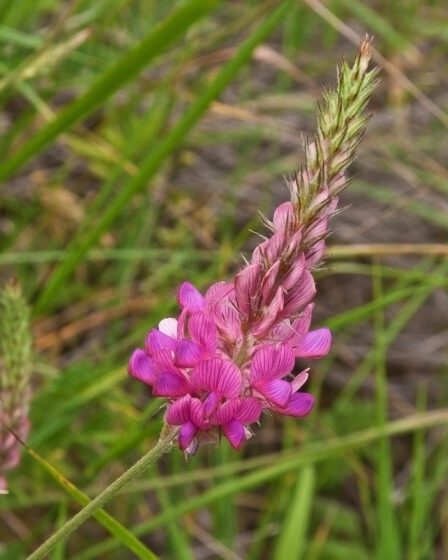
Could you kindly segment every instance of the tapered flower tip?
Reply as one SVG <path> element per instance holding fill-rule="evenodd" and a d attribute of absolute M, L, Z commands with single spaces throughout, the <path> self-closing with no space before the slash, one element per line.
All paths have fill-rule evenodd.
<path fill-rule="evenodd" d="M 314 405 L 315 400 L 312 394 L 306 393 L 293 393 L 286 407 L 282 408 L 276 408 L 276 411 L 282 414 L 295 417 L 302 417 L 308 415 L 311 411 Z"/>
<path fill-rule="evenodd" d="M 131 356 L 128 365 L 128 371 L 129 375 L 149 385 L 153 385 L 156 379 L 153 365 L 153 361 L 144 351 L 140 349 L 136 349 Z"/>
<path fill-rule="evenodd" d="M 332 338 L 331 331 L 327 328 L 322 328 L 310 332 L 304 336 L 298 345 L 293 349 L 296 357 L 311 359 L 318 359 L 327 355 L 331 347 Z"/>
<path fill-rule="evenodd" d="M 180 286 L 177 298 L 180 306 L 186 309 L 190 312 L 194 312 L 201 311 L 204 309 L 205 302 L 204 298 L 201 294 L 190 282 L 185 282 Z"/>
<path fill-rule="evenodd" d="M 241 372 L 234 363 L 228 360 L 224 360 L 219 358 L 213 358 L 200 362 L 193 370 L 191 376 L 191 382 L 194 388 L 198 391 L 214 392 L 223 397 L 230 398 L 235 398 L 239 395 L 242 383 Z"/>
<path fill-rule="evenodd" d="M 236 420 L 233 420 L 222 426 L 222 431 L 232 447 L 238 451 L 244 443 L 246 439 L 246 433 L 244 427 L 242 423 Z"/>

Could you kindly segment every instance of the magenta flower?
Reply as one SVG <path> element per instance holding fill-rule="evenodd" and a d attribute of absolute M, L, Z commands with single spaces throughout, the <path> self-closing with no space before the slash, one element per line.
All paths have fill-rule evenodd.
<path fill-rule="evenodd" d="M 214 441 L 223 435 L 236 450 L 251 436 L 251 427 L 267 411 L 297 417 L 308 415 L 314 405 L 313 396 L 300 390 L 308 379 L 308 369 L 294 374 L 295 360 L 321 359 L 330 351 L 332 333 L 326 328 L 310 330 L 316 287 L 312 272 L 322 262 L 330 219 L 337 209 L 339 193 L 348 185 L 346 170 L 353 159 L 366 124 L 364 109 L 375 85 L 376 71 L 366 71 L 371 55 L 370 42 L 366 39 L 352 68 L 345 64 L 340 67 L 338 89 L 326 93 L 319 110 L 318 132 L 313 140 L 305 144 L 305 162 L 289 185 L 291 198 L 276 209 L 271 220 L 263 219 L 271 232 L 254 250 L 250 260 L 231 282 L 217 282 L 203 295 L 189 282 L 182 283 L 178 293 L 178 302 L 182 310 L 178 319 L 165 318 L 148 334 L 144 349 L 134 350 L 129 363 L 130 375 L 150 386 L 154 395 L 168 399 L 165 423 L 179 427 L 179 447 L 189 453 L 194 453 L 201 442 Z"/>
<path fill-rule="evenodd" d="M 284 294 L 289 292 L 280 284 L 274 291 L 282 295 L 269 297 L 270 273 L 263 275 L 260 268 L 255 271 L 251 264 L 238 274 L 234 283 L 219 283 L 212 286 L 203 297 L 190 282 L 182 284 L 177 298 L 183 310 L 178 320 L 171 318 L 163 319 L 157 328 L 149 331 L 144 348 L 135 350 L 129 362 L 130 375 L 150 386 L 155 396 L 166 397 L 169 401 L 165 417 L 167 424 L 179 427 L 179 448 L 193 454 L 201 443 L 216 441 L 222 434 L 236 450 L 252 435 L 251 425 L 258 422 L 263 412 L 270 410 L 277 413 L 298 417 L 307 415 L 311 411 L 314 400 L 311 394 L 297 392 L 307 380 L 307 370 L 294 377 L 293 372 L 296 357 L 311 358 L 323 357 L 330 350 L 331 336 L 327 329 L 308 331 L 311 321 L 312 305 L 307 305 L 309 296 L 297 298 L 301 311 L 295 319 L 284 318 Z M 301 293 L 310 293 L 306 283 Z M 268 309 L 259 313 L 260 305 Z"/>

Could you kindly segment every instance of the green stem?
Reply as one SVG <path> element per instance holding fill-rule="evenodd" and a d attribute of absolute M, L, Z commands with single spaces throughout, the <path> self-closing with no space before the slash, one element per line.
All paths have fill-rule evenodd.
<path fill-rule="evenodd" d="M 45 557 L 56 544 L 62 539 L 67 537 L 81 525 L 97 510 L 102 507 L 129 482 L 138 476 L 168 451 L 177 435 L 178 435 L 179 428 L 170 429 L 161 436 L 157 444 L 130 468 L 105 489 L 86 506 L 74 516 L 58 530 L 37 549 L 29 556 L 27 560 L 37 560 Z"/>

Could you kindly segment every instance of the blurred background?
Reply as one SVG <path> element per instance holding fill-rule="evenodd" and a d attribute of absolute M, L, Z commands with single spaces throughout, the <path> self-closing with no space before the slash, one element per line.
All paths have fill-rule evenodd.
<path fill-rule="evenodd" d="M 263 425 L 239 455 L 226 446 L 204 449 L 188 462 L 175 451 L 109 503 L 106 510 L 157 555 L 167 559 L 281 560 L 448 559 L 447 433 L 442 421 L 448 407 L 448 140 L 448 4 L 442 0 L 309 0 L 299 1 L 3 0 L 0 4 L 0 252 L 0 283 L 17 277 L 31 307 L 34 342 L 30 446 L 56 470 L 51 474 L 25 450 L 20 466 L 9 475 L 10 495 L 0 497 L 0 558 L 17 560 L 26 556 L 79 509 L 73 494 L 58 482 L 58 472 L 93 497 L 154 445 L 161 427 L 161 402 L 151 398 L 146 387 L 127 378 L 125 365 L 132 349 L 142 344 L 146 332 L 162 318 L 177 313 L 175 295 L 178 284 L 187 278 L 201 288 L 232 276 L 258 240 L 252 231 L 264 232 L 256 211 L 268 214 L 289 195 L 284 180 L 301 162 L 304 135 L 314 132 L 316 107 L 322 88 L 336 85 L 336 66 L 342 56 L 352 62 L 361 36 L 373 33 L 382 80 L 370 106 L 372 117 L 353 172 L 354 181 L 343 197 L 344 211 L 333 220 L 326 265 L 319 273 L 315 325 L 328 325 L 335 334 L 330 358 L 313 365 L 308 389 L 319 397 L 315 412 L 305 419 L 264 418 Z M 53 559 L 124 559 L 137 557 L 126 536 L 110 532 L 92 518 L 52 554 Z"/>

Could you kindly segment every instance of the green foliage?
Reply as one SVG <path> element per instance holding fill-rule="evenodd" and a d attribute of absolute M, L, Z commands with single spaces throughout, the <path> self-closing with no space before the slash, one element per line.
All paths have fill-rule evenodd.
<path fill-rule="evenodd" d="M 334 68 L 343 54 L 351 62 L 355 48 L 311 7 L 320 3 L 274 0 L 233 2 L 88 0 L 61 3 L 55 0 L 0 2 L 1 207 L 0 218 L 0 282 L 17 277 L 25 296 L 10 287 L 2 298 L 0 347 L 12 381 L 33 390 L 29 452 L 23 452 L 20 466 L 8 473 L 9 495 L 0 496 L 0 559 L 25 558 L 155 445 L 160 431 L 163 402 L 149 398 L 145 387 L 126 380 L 126 359 L 160 318 L 176 313 L 174 297 L 177 284 L 187 278 L 200 287 L 232 275 L 251 246 L 251 230 L 260 230 L 255 211 L 271 216 L 275 204 L 289 196 L 281 181 L 299 165 L 300 133 L 311 131 L 321 84 L 328 90 L 335 84 Z M 411 88 L 395 74 L 383 71 L 366 139 L 342 205 L 350 206 L 333 221 L 329 246 L 344 243 L 319 273 L 317 317 L 334 332 L 334 348 L 327 362 L 311 363 L 311 390 L 319 397 L 315 413 L 307 419 L 283 423 L 267 417 L 243 453 L 236 455 L 226 447 L 205 450 L 187 462 L 176 451 L 136 479 L 53 550 L 49 558 L 123 560 L 138 557 L 346 560 L 394 559 L 431 560 L 448 555 L 440 534 L 446 523 L 447 436 L 446 300 L 448 260 L 442 246 L 446 236 L 446 133 L 442 120 L 435 122 L 419 91 L 436 104 L 444 104 L 443 76 L 446 69 L 447 12 L 443 2 L 333 0 L 325 5 L 351 29 L 375 35 L 375 47 L 410 80 Z M 383 256 L 375 243 L 393 243 L 397 253 Z M 433 250 L 430 256 L 418 250 L 418 242 Z M 34 311 L 31 329 L 25 299 Z M 400 250 L 415 244 L 414 257 Z M 30 332 L 36 341 L 31 354 Z"/>

